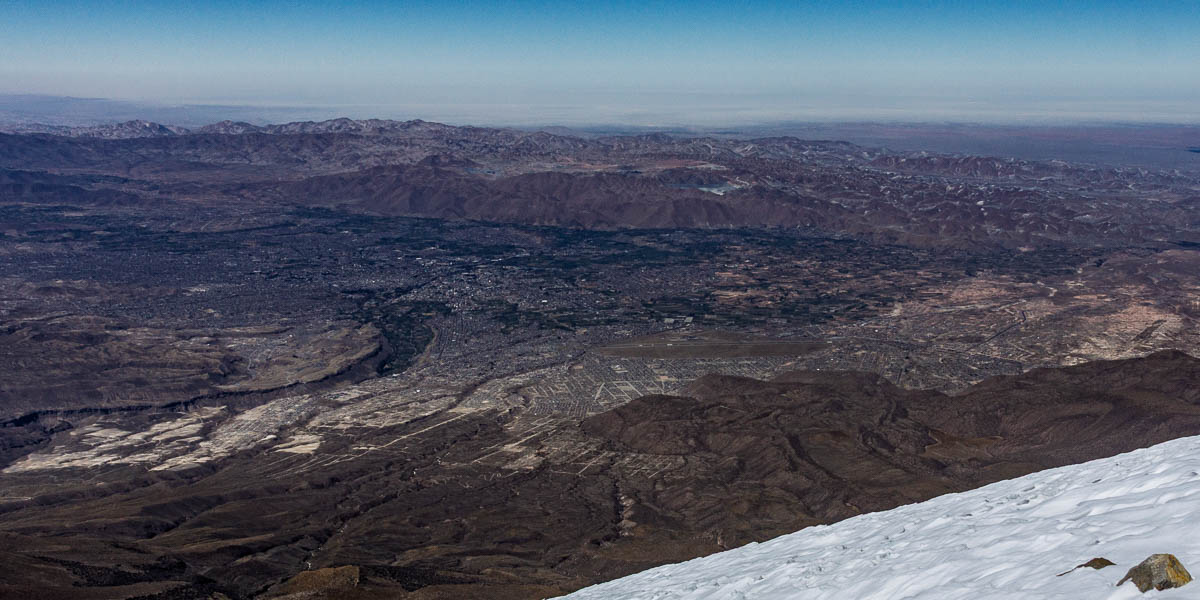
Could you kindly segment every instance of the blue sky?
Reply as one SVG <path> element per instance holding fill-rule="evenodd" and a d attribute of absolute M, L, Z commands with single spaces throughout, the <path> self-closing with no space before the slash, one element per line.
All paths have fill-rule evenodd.
<path fill-rule="evenodd" d="M 537 111 L 597 120 L 673 119 L 678 122 L 791 118 L 909 117 L 914 119 L 1099 117 L 1192 120 L 1200 85 L 1200 3 L 1194 2 L 656 2 L 491 2 L 481 3 L 361 2 L 346 6 L 331 2 L 0 2 L 0 93 L 42 93 L 169 102 L 329 105 L 459 112 L 478 121 L 510 121 Z"/>

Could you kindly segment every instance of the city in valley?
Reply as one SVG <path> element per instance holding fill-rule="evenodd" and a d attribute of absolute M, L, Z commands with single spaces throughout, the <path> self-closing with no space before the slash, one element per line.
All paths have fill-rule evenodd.
<path fill-rule="evenodd" d="M 539 598 L 824 523 L 1197 433 L 1200 261 L 1200 171 L 891 150 L 784 136 L 580 135 L 409 122 L 338 120 L 265 126 L 226 122 L 192 130 L 143 124 L 0 134 L 0 558 L 0 596 L 68 598 Z"/>

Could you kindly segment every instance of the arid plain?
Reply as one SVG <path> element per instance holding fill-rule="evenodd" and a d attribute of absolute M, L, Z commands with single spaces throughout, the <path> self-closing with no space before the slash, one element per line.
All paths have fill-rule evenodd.
<path fill-rule="evenodd" d="M 541 598 L 662 564 L 1046 468 L 1105 456 L 1200 431 L 1200 168 L 1120 166 L 885 149 L 788 137 L 585 136 L 410 122 L 337 120 L 262 127 L 228 121 L 190 131 L 147 123 L 0 136 L 0 538 L 0 595 L 46 598 Z"/>

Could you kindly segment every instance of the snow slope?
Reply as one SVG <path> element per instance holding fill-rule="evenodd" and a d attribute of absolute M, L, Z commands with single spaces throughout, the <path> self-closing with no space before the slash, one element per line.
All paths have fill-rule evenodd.
<path fill-rule="evenodd" d="M 1154 553 L 1174 553 L 1195 577 L 1200 578 L 1200 437 L 1187 437 L 1114 457 L 1046 471 L 888 511 L 859 516 L 828 526 L 813 527 L 769 541 L 678 564 L 664 566 L 581 590 L 564 598 L 575 600 L 623 599 L 668 600 L 748 600 L 1053 599 L 1200 598 L 1200 579 L 1182 588 L 1140 595 L 1132 583 L 1114 587 L 1128 569 Z M 1059 578 L 1055 576 L 1094 557 L 1104 557 L 1117 564 L 1102 570 L 1080 569 Z"/>

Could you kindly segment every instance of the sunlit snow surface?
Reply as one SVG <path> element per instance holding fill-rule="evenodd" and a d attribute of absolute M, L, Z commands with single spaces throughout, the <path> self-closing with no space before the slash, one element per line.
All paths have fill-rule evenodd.
<path fill-rule="evenodd" d="M 1174 553 L 1195 576 L 1200 577 L 1200 437 L 1190 437 L 1102 460 L 1046 471 L 921 503 L 821 526 L 692 561 L 661 567 L 585 589 L 565 597 L 574 600 L 597 599 L 777 600 L 1038 599 L 1200 598 L 1200 579 L 1180 589 L 1140 594 L 1132 583 L 1114 587 L 1127 570 L 1153 553 Z M 1117 564 L 1102 570 L 1080 569 L 1061 577 L 1055 576 L 1094 557 L 1104 557 Z"/>

